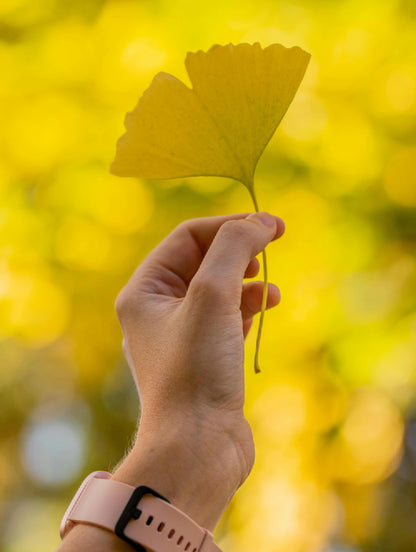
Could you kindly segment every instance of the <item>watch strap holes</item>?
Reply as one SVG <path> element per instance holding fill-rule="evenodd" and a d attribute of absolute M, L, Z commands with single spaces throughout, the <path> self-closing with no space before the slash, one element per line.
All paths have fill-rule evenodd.
<path fill-rule="evenodd" d="M 169 540 L 170 539 L 174 536 L 175 532 L 175 530 L 173 529 L 171 529 L 168 535 Z"/>
<path fill-rule="evenodd" d="M 186 552 L 189 548 L 191 544 L 192 543 L 188 542 L 185 548 L 185 550 Z"/>
<path fill-rule="evenodd" d="M 163 528 L 165 527 L 165 523 L 163 522 L 162 522 L 158 525 L 157 530 L 158 532 L 162 532 Z"/>
<path fill-rule="evenodd" d="M 146 522 L 146 525 L 150 526 L 154 518 L 152 517 L 154 516 L 149 516 Z"/>
<path fill-rule="evenodd" d="M 177 542 L 177 545 L 180 545 L 183 540 L 184 537 L 182 536 L 180 536 Z"/>

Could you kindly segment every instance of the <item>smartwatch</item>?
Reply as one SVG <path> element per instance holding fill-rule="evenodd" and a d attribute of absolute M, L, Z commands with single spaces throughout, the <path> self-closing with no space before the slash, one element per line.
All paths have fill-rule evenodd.
<path fill-rule="evenodd" d="M 62 539 L 76 523 L 91 524 L 115 533 L 118 537 L 130 544 L 135 551 L 143 552 L 222 552 L 214 542 L 212 533 L 206 529 L 202 528 L 183 512 L 169 503 L 167 499 L 149 487 L 145 486 L 135 487 L 112 479 L 109 472 L 95 471 L 85 478 L 71 502 L 63 517 L 60 528 L 60 535 Z"/>

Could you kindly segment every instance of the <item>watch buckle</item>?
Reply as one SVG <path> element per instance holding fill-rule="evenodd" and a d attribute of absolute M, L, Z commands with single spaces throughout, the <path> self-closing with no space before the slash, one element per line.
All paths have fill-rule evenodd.
<path fill-rule="evenodd" d="M 150 494 L 169 503 L 169 500 L 164 497 L 149 487 L 145 486 L 140 486 L 135 488 L 120 516 L 115 526 L 114 532 L 118 537 L 132 545 L 134 549 L 140 552 L 146 552 L 146 549 L 141 545 L 126 535 L 124 531 L 129 522 L 133 519 L 139 519 L 142 512 L 137 506 L 144 495 Z"/>

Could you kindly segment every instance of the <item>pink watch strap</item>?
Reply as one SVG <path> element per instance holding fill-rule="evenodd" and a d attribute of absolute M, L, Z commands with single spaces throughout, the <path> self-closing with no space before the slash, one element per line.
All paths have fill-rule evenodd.
<path fill-rule="evenodd" d="M 136 508 L 141 512 L 138 519 L 131 519 L 124 528 L 124 535 L 144 547 L 155 552 L 221 552 L 220 548 L 214 543 L 212 533 L 196 524 L 192 519 L 183 512 L 167 502 L 150 494 L 144 494 Z M 117 523 L 130 498 L 135 490 L 133 486 L 111 479 L 109 472 L 94 472 L 84 480 L 63 518 L 61 526 L 61 538 L 73 526 L 71 522 L 92 524 L 114 532 Z"/>

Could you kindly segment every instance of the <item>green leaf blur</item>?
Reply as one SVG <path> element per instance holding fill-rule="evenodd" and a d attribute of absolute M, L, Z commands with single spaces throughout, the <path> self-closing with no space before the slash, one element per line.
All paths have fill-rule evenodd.
<path fill-rule="evenodd" d="M 255 377 L 251 368 L 256 332 L 247 338 L 247 414 L 256 438 L 256 463 L 251 475 L 237 494 L 216 531 L 216 540 L 224 552 L 261 550 L 265 552 L 413 552 L 416 539 L 415 511 L 416 481 L 416 10 L 409 0 L 274 1 L 98 0 L 63 2 L 56 0 L 2 0 L 0 7 L 0 389 L 0 551 L 6 552 L 55 550 L 59 543 L 59 521 L 76 487 L 89 471 L 114 468 L 134 435 L 139 406 L 134 385 L 121 350 L 122 336 L 114 309 L 115 298 L 141 259 L 183 219 L 252 210 L 250 200 L 231 179 L 205 177 L 149 182 L 109 175 L 115 140 L 122 132 L 126 106 L 133 107 L 155 73 L 164 70 L 187 82 L 183 53 L 232 42 L 297 44 L 313 55 L 302 86 L 261 160 L 256 173 L 259 203 L 286 221 L 286 235 L 270 247 L 268 277 L 282 289 L 282 304 L 269 313 L 262 344 L 262 375 Z"/>

